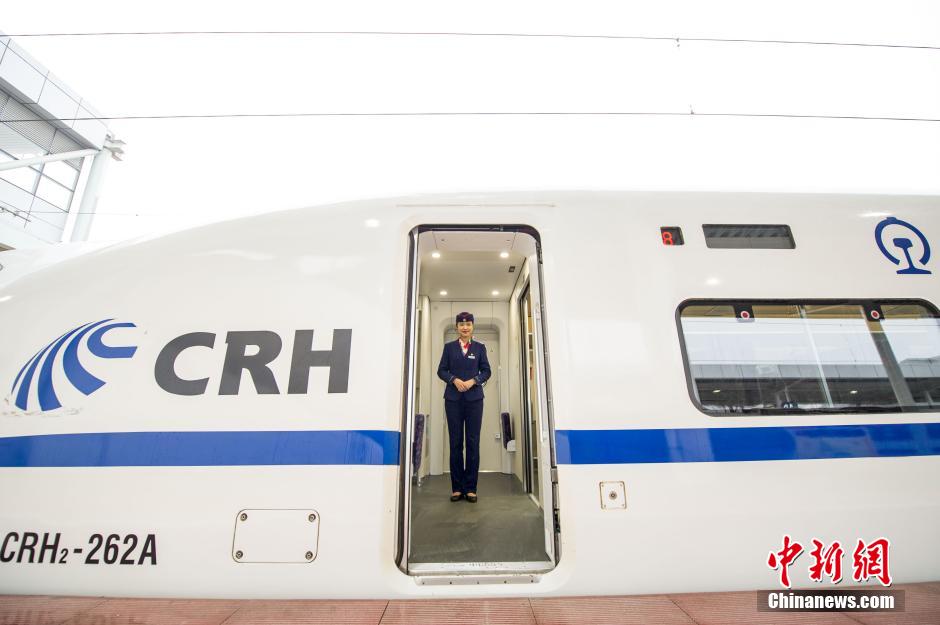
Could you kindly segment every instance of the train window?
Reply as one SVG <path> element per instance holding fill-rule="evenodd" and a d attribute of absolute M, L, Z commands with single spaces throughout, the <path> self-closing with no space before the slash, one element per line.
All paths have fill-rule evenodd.
<path fill-rule="evenodd" d="M 933 411 L 940 409 L 940 327 L 937 310 L 924 302 L 813 301 L 797 302 L 763 301 L 692 301 L 681 305 L 678 316 L 691 395 L 700 409 L 713 415 L 803 413 L 835 413 Z"/>

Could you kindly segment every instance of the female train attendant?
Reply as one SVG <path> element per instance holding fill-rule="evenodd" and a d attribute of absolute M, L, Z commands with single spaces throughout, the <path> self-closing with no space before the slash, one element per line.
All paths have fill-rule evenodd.
<path fill-rule="evenodd" d="M 477 485 L 479 466 L 479 448 L 484 396 L 482 387 L 491 375 L 485 345 L 472 339 L 474 317 L 471 313 L 461 312 L 455 317 L 458 340 L 445 344 L 437 374 L 446 384 L 444 395 L 450 442 L 450 466 L 452 485 L 451 501 L 455 502 L 465 497 L 471 504 L 477 501 Z M 466 464 L 463 452 L 464 431 L 466 431 Z"/>

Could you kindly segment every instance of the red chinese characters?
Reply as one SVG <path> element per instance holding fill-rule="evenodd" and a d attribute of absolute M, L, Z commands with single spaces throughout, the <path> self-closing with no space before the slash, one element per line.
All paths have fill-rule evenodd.
<path fill-rule="evenodd" d="M 810 579 L 817 582 L 821 582 L 824 575 L 828 576 L 833 584 L 839 583 L 842 578 L 842 559 L 844 551 L 839 541 L 834 541 L 829 547 L 824 550 L 824 544 L 815 538 L 812 539 L 814 548 L 810 553 L 815 562 L 809 567 Z"/>
<path fill-rule="evenodd" d="M 884 586 L 890 586 L 891 580 L 888 565 L 889 540 L 883 537 L 872 541 L 866 545 L 863 540 L 859 539 L 853 555 L 853 580 L 858 581 L 866 581 L 871 577 L 875 577 Z"/>
<path fill-rule="evenodd" d="M 802 552 L 803 548 L 801 544 L 797 542 L 791 542 L 790 535 L 784 535 L 783 548 L 780 552 L 770 552 L 767 563 L 770 568 L 775 569 L 780 568 L 780 583 L 789 589 L 790 585 L 788 566 L 793 563 Z"/>
<path fill-rule="evenodd" d="M 853 580 L 857 582 L 865 582 L 874 577 L 884 586 L 890 586 L 891 582 L 888 557 L 890 542 L 887 538 L 880 537 L 866 544 L 862 539 L 858 539 L 853 555 Z M 824 577 L 828 577 L 831 583 L 838 584 L 843 578 L 842 560 L 845 553 L 840 541 L 837 540 L 828 545 L 814 537 L 812 541 L 813 547 L 809 553 L 813 560 L 808 569 L 810 581 L 822 582 Z M 803 553 L 803 546 L 788 535 L 783 536 L 783 549 L 770 552 L 767 561 L 769 568 L 780 571 L 780 584 L 787 588 L 792 587 L 788 568 Z"/>

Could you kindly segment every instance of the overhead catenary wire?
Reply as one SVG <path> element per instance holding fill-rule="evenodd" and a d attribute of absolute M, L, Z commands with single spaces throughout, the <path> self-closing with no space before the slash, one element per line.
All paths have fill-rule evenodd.
<path fill-rule="evenodd" d="M 0 199 L 0 213 L 7 213 L 12 214 L 13 217 L 22 219 L 28 223 L 29 222 L 27 210 L 19 209 L 12 204 Z"/>
<path fill-rule="evenodd" d="M 43 223 L 50 225 L 55 225 L 47 220 L 36 216 L 48 214 L 57 215 L 65 215 L 69 214 L 82 215 L 87 214 L 101 216 L 142 217 L 185 217 L 183 213 L 158 214 L 148 213 L 131 213 L 109 212 L 87 211 L 69 211 L 64 209 L 54 210 L 41 210 L 17 208 L 16 206 L 0 198 L 0 213 L 7 213 L 28 223 L 35 219 Z"/>
<path fill-rule="evenodd" d="M 736 44 L 751 45 L 815 46 L 896 49 L 938 51 L 940 46 L 909 44 L 838 41 L 635 35 L 560 33 L 428 31 L 297 30 L 287 31 L 226 31 L 139 31 L 61 32 L 4 34 L 13 38 L 96 37 L 211 36 L 356 36 L 393 37 L 539 38 L 548 39 L 645 41 L 654 42 Z M 365 112 L 343 111 L 311 112 L 174 114 L 93 116 L 58 118 L 30 118 L 1 120 L 6 123 L 45 121 L 108 121 L 267 118 L 344 117 L 447 117 L 548 116 L 623 117 L 636 116 L 758 118 L 926 122 L 940 122 L 939 118 L 892 116 L 719 112 L 690 112 L 678 111 L 371 111 Z M 53 214 L 61 211 L 22 210 L 0 200 L 0 211 L 10 213 L 28 222 L 30 215 Z M 171 217 L 175 215 L 72 211 L 76 214 L 93 214 L 97 216 L 135 217 Z"/>
<path fill-rule="evenodd" d="M 940 46 L 905 44 L 801 40 L 633 35 L 561 33 L 485 32 L 458 31 L 326 30 L 235 30 L 197 31 L 169 30 L 165 31 L 115 31 L 24 33 L 5 35 L 9 37 L 107 37 L 138 36 L 227 36 L 250 35 L 317 36 L 339 35 L 354 36 L 497 37 L 590 39 L 691 42 L 750 44 L 837 46 L 926 50 L 940 50 Z M 363 111 L 248 113 L 229 113 L 86 116 L 55 118 L 30 118 L 2 120 L 8 123 L 46 121 L 70 122 L 79 121 L 116 121 L 206 119 L 333 117 L 359 117 L 538 116 L 649 116 L 807 119 L 922 122 L 939 122 L 940 118 L 893 116 L 720 112 L 696 112 L 690 108 L 689 112 L 675 111 Z"/>
<path fill-rule="evenodd" d="M 66 214 L 83 215 L 108 216 L 139 217 L 188 217 L 183 213 L 169 213 L 165 214 L 143 213 L 131 213 L 109 212 L 87 211 L 38 211 L 32 210 L 29 214 Z M 24 213 L 27 211 L 20 211 Z"/>
<path fill-rule="evenodd" d="M 22 219 L 27 222 L 31 221 L 32 216 L 47 214 L 62 215 L 84 215 L 107 216 L 130 217 L 155 217 L 160 218 L 185 217 L 189 216 L 184 213 L 168 213 L 164 214 L 148 213 L 131 213 L 88 211 L 44 210 L 20 209 L 9 203 L 0 199 L 0 213 L 10 213 L 14 217 Z M 45 223 L 52 225 L 47 220 L 40 218 L 35 218 Z"/>
<path fill-rule="evenodd" d="M 64 210 L 56 211 L 38 211 L 26 209 L 20 209 L 6 201 L 0 199 L 0 213 L 9 213 L 15 218 L 21 219 L 28 223 L 35 221 L 55 227 L 55 225 L 46 219 L 36 216 L 40 214 L 54 214 L 63 215 L 68 212 Z"/>
<path fill-rule="evenodd" d="M 623 116 L 706 117 L 849 120 L 922 122 L 940 122 L 940 118 L 893 116 L 876 116 L 820 114 L 761 113 L 725 112 L 697 112 L 691 110 L 686 112 L 680 111 L 386 111 L 356 112 L 350 111 L 316 112 L 250 113 L 165 114 L 161 115 L 130 115 L 29 118 L 0 120 L 4 123 L 11 124 L 24 122 L 53 121 L 61 122 L 86 121 L 208 119 L 266 118 L 339 117 L 397 117 L 520 116 L 579 116 L 610 117 Z"/>
<path fill-rule="evenodd" d="M 940 46 L 908 44 L 806 40 L 672 36 L 563 33 L 487 32 L 457 31 L 327 30 L 257 31 L 251 30 L 181 31 L 121 31 L 20 33 L 6 36 L 23 38 L 60 37 L 117 37 L 140 36 L 242 36 L 257 35 L 270 36 L 274 35 L 289 36 L 389 36 L 412 37 L 469 37 L 524 38 L 588 39 L 690 42 L 783 45 L 835 46 L 929 50 L 940 50 Z"/>

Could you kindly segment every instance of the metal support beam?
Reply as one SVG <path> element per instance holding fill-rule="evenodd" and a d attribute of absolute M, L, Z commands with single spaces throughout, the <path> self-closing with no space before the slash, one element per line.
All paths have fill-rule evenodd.
<path fill-rule="evenodd" d="M 107 150 L 101 150 L 93 158 L 85 188 L 82 194 L 79 208 L 71 235 L 71 242 L 87 242 L 98 201 L 100 186 L 109 160 L 109 154 Z"/>
<path fill-rule="evenodd" d="M 33 165 L 65 160 L 69 160 L 99 154 L 101 151 L 94 149 L 87 149 L 70 152 L 59 153 L 21 159 L 0 163 L 0 171 L 5 171 Z"/>
<path fill-rule="evenodd" d="M 93 159 L 71 235 L 71 242 L 78 242 L 87 241 L 96 209 L 102 180 L 109 161 L 109 156 L 119 161 L 123 152 L 122 147 L 125 143 L 108 135 L 104 143 L 103 149 L 97 152 Z"/>

